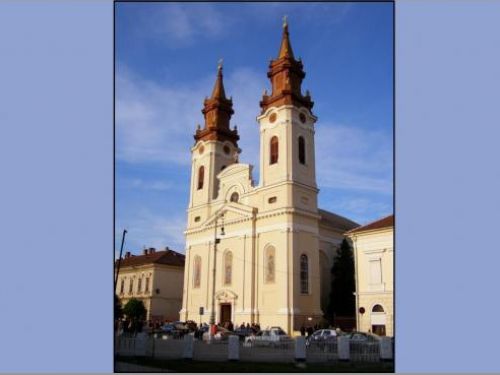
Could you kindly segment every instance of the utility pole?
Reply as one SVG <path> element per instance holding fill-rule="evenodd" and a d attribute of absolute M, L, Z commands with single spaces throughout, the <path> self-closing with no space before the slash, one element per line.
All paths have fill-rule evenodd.
<path fill-rule="evenodd" d="M 115 282 L 114 285 L 115 292 L 116 294 L 116 290 L 118 278 L 122 256 L 124 244 L 125 236 L 127 232 L 127 230 L 125 229 L 123 230 L 122 239 L 120 253 L 120 254 L 116 268 Z"/>

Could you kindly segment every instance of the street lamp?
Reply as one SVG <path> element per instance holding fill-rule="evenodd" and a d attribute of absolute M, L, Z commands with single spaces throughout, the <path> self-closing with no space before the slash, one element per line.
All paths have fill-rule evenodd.
<path fill-rule="evenodd" d="M 210 342 L 215 334 L 216 327 L 215 324 L 215 295 L 216 273 L 216 266 L 217 248 L 217 244 L 220 243 L 220 239 L 217 236 L 217 228 L 218 220 L 219 216 L 216 216 L 215 220 L 214 233 L 214 255 L 212 275 L 212 302 L 210 318 L 210 325 L 209 336 Z M 224 228 L 224 216 L 222 213 L 220 216 L 222 220 L 221 232 L 220 235 L 223 236 L 225 235 Z"/>

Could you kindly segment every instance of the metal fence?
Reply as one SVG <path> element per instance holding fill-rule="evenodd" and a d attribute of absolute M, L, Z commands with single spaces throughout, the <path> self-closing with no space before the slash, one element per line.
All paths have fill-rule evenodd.
<path fill-rule="evenodd" d="M 379 342 L 375 341 L 371 342 L 357 341 L 351 340 L 349 344 L 350 350 L 350 357 L 351 361 L 356 362 L 375 362 L 379 361 L 380 357 L 380 347 Z"/>
<path fill-rule="evenodd" d="M 294 340 L 290 339 L 285 341 L 277 342 L 257 342 L 259 341 L 244 343 L 240 343 L 239 350 L 240 361 L 257 362 L 292 362 L 295 360 L 294 355 Z"/>
<path fill-rule="evenodd" d="M 338 344 L 336 340 L 326 342 L 312 342 L 307 346 L 306 351 L 306 362 L 321 362 L 338 361 Z"/>
<path fill-rule="evenodd" d="M 230 349 L 227 340 L 221 341 L 215 340 L 209 343 L 192 337 L 186 338 L 173 338 L 169 336 L 149 336 L 144 335 L 135 337 L 116 337 L 115 348 L 118 355 L 125 356 L 145 356 L 164 359 L 179 359 L 186 358 L 186 349 L 189 357 L 198 361 L 227 361 L 230 357 Z M 251 343 L 239 342 L 233 348 L 233 355 L 236 348 L 238 360 L 246 362 L 295 362 L 297 353 L 297 345 L 303 345 L 302 350 L 306 361 L 311 363 L 326 362 L 334 362 L 339 360 L 339 345 L 337 340 L 325 342 L 312 342 L 306 346 L 303 340 L 301 344 L 297 340 L 291 339 L 283 342 L 255 342 Z M 381 358 L 381 342 L 371 342 L 350 340 L 348 344 L 349 350 L 348 358 L 352 362 L 378 362 Z M 387 353 L 383 352 L 382 358 L 387 359 Z M 389 351 L 390 358 L 392 361 L 392 350 Z"/>

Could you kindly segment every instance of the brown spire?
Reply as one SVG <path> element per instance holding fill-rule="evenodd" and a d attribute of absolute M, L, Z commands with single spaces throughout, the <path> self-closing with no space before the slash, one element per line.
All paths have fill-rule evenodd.
<path fill-rule="evenodd" d="M 214 99 L 218 98 L 225 99 L 226 99 L 225 92 L 223 84 L 223 79 L 222 68 L 223 70 L 222 63 L 222 58 L 219 62 L 218 67 L 217 78 L 213 89 L 211 98 Z"/>
<path fill-rule="evenodd" d="M 234 112 L 232 106 L 232 98 L 226 98 L 223 82 L 222 61 L 220 59 L 218 66 L 217 78 L 210 98 L 206 98 L 204 102 L 204 107 L 202 110 L 205 120 L 205 124 L 203 129 L 197 129 L 194 138 L 196 142 L 203 140 L 231 141 L 236 146 L 239 139 L 236 129 L 232 130 L 230 128 L 230 118 Z"/>
<path fill-rule="evenodd" d="M 288 25 L 287 20 L 287 16 L 283 16 L 283 31 L 281 44 L 279 53 L 278 58 L 289 58 L 294 59 L 294 57 L 292 49 L 289 38 Z"/>
<path fill-rule="evenodd" d="M 278 58 L 270 62 L 268 74 L 267 74 L 271 81 L 272 87 L 272 91 L 271 95 L 264 94 L 260 103 L 263 114 L 269 107 L 276 107 L 287 104 L 299 107 L 305 107 L 311 110 L 314 104 L 311 100 L 309 95 L 303 96 L 301 92 L 301 84 L 305 74 L 303 70 L 303 63 L 299 60 L 295 60 L 289 37 L 288 24 L 285 15 L 283 25 L 283 33 Z"/>

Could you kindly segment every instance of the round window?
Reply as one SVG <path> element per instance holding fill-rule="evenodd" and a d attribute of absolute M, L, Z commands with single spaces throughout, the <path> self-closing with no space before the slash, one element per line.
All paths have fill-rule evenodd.
<path fill-rule="evenodd" d="M 303 123 L 307 122 L 306 121 L 306 117 L 304 113 L 300 113 L 299 116 L 300 121 Z"/>
<path fill-rule="evenodd" d="M 270 123 L 274 123 L 276 121 L 277 117 L 276 113 L 272 113 L 269 118 Z"/>
<path fill-rule="evenodd" d="M 199 154 L 203 154 L 204 150 L 204 146 L 200 146 L 199 150 Z"/>
<path fill-rule="evenodd" d="M 230 200 L 232 202 L 238 202 L 239 198 L 239 194 L 237 192 L 233 192 L 231 195 Z"/>
<path fill-rule="evenodd" d="M 227 145 L 226 144 L 223 148 L 223 150 L 225 154 L 229 154 L 231 150 L 229 146 Z"/>

